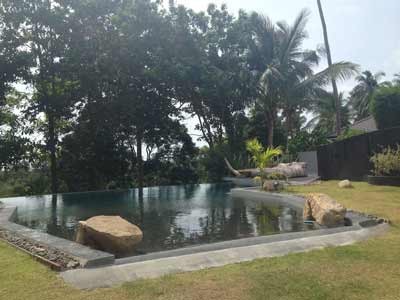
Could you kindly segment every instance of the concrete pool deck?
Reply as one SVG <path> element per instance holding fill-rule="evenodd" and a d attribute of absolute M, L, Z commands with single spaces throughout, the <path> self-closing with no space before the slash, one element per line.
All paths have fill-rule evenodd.
<path fill-rule="evenodd" d="M 330 246 L 340 246 L 347 245 L 385 233 L 390 226 L 385 223 L 379 223 L 369 217 L 349 210 L 346 217 L 351 220 L 352 226 L 345 226 L 333 228 L 326 228 L 308 231 L 294 232 L 240 239 L 148 254 L 115 260 L 113 255 L 86 247 L 79 244 L 44 233 L 13 223 L 13 216 L 17 208 L 7 206 L 0 210 L 0 227 L 14 232 L 54 248 L 60 248 L 67 253 L 79 259 L 85 268 L 66 271 L 59 274 L 64 281 L 76 288 L 87 289 L 112 286 L 140 279 L 154 278 L 169 274 L 223 266 L 228 264 L 244 262 L 262 258 L 281 256 L 291 253 L 305 252 Z M 253 188 L 236 188 L 231 190 L 231 197 L 271 204 L 282 204 L 289 205 L 297 209 L 302 209 L 304 205 L 304 199 L 295 195 L 266 193 Z"/>

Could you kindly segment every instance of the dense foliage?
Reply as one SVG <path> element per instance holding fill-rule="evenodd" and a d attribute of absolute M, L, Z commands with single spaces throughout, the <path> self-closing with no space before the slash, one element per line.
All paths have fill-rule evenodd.
<path fill-rule="evenodd" d="M 374 96 L 372 106 L 372 111 L 378 126 L 378 128 L 382 129 L 400 126 L 400 86 L 390 86 L 388 87 L 383 87 L 378 90 Z"/>
<path fill-rule="evenodd" d="M 323 130 L 322 128 L 318 127 L 311 131 L 311 132 L 304 130 L 297 134 L 294 138 L 289 141 L 288 146 L 288 152 L 295 158 L 299 152 L 309 151 L 313 151 L 317 150 L 317 147 L 328 143 L 327 135 L 327 131 Z"/>
<path fill-rule="evenodd" d="M 337 137 L 337 140 L 343 140 L 356 136 L 360 135 L 365 133 L 365 131 L 357 129 L 353 129 L 349 128 L 342 133 L 342 134 Z"/>
<path fill-rule="evenodd" d="M 400 145 L 396 145 L 398 146 L 394 148 L 390 147 L 385 148 L 379 153 L 374 154 L 370 159 L 374 166 L 373 171 L 374 175 L 379 176 L 400 176 Z"/>
<path fill-rule="evenodd" d="M 6 189 L 12 194 L 126 188 L 150 185 L 192 183 L 202 181 L 219 181 L 226 173 L 224 158 L 228 158 L 237 168 L 249 166 L 251 161 L 246 149 L 245 140 L 257 138 L 262 145 L 281 146 L 287 153 L 314 148 L 335 130 L 336 99 L 322 89 L 334 80 L 346 79 L 357 72 L 357 66 L 348 62 L 333 63 L 327 68 L 315 73 L 324 50 L 304 48 L 308 11 L 302 11 L 291 25 L 283 21 L 275 23 L 258 13 L 240 11 L 236 16 L 229 13 L 226 6 L 209 5 L 206 11 L 196 12 L 173 1 L 128 0 L 2 0 L 0 6 L 0 163 L 4 184 L 11 186 L 27 185 L 22 189 Z M 195 123 L 196 138 L 206 145 L 199 150 L 185 125 L 188 119 Z M 27 182 L 20 183 L 8 174 L 18 174 L 34 183 L 39 173 L 43 181 L 34 188 Z M 344 127 L 350 123 L 350 110 L 346 104 L 339 108 Z M 313 112 L 314 119 L 308 125 L 308 134 L 304 130 L 309 112 Z"/>

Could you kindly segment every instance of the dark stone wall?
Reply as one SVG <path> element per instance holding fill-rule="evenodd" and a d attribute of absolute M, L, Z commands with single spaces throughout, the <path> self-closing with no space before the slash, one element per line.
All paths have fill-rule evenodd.
<path fill-rule="evenodd" d="M 396 146 L 396 144 L 400 144 L 400 127 L 392 128 L 368 133 L 353 137 L 345 140 L 322 146 L 317 149 L 318 169 L 318 173 L 322 180 L 339 179 L 364 180 L 367 175 L 371 173 L 372 165 L 369 160 L 372 155 L 376 152 L 380 152 L 381 149 L 388 146 Z"/>

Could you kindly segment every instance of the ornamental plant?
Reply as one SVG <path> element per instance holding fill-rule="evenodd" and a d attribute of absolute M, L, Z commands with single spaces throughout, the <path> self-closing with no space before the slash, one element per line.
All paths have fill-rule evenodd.
<path fill-rule="evenodd" d="M 261 186 L 263 185 L 263 181 L 267 176 L 264 169 L 272 166 L 274 162 L 274 158 L 282 154 L 282 150 L 278 147 L 275 148 L 271 147 L 265 148 L 261 144 L 257 139 L 253 139 L 246 142 L 246 147 L 247 151 L 251 154 L 251 158 L 256 166 L 260 171 L 261 182 Z"/>
<path fill-rule="evenodd" d="M 400 176 L 400 144 L 396 148 L 392 148 L 389 146 L 385 148 L 379 153 L 375 153 L 370 159 L 374 167 L 372 171 L 375 176 Z"/>

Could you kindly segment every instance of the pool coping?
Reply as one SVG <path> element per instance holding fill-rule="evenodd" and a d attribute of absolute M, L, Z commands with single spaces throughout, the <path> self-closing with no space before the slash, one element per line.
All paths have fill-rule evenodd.
<path fill-rule="evenodd" d="M 8 231 L 29 240 L 43 245 L 46 247 L 58 250 L 67 254 L 77 260 L 81 267 L 95 267 L 109 265 L 115 263 L 115 255 L 101 251 L 95 250 L 75 242 L 61 238 L 23 226 L 13 222 L 17 211 L 17 207 L 5 204 L 0 210 L 0 228 Z"/>

